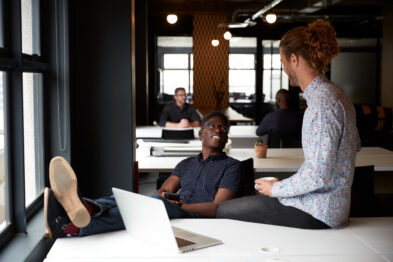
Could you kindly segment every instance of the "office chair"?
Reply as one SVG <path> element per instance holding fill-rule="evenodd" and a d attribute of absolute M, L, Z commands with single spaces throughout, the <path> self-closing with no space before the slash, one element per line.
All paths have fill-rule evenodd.
<path fill-rule="evenodd" d="M 268 147 L 271 148 L 300 148 L 302 147 L 301 143 L 300 134 L 288 133 L 270 132 L 268 135 Z"/>
<path fill-rule="evenodd" d="M 179 130 L 173 129 L 162 129 L 162 139 L 194 139 L 194 129 L 190 128 L 191 129 L 177 129 Z"/>
<path fill-rule="evenodd" d="M 374 167 L 372 164 L 371 166 L 355 167 L 354 177 L 351 190 L 351 198 L 350 217 L 366 217 L 375 216 L 375 210 L 374 206 L 375 202 L 374 185 Z"/>
<path fill-rule="evenodd" d="M 253 158 L 250 158 L 243 161 L 241 161 L 241 175 L 240 188 L 240 192 L 239 197 L 253 195 L 255 194 L 255 187 L 254 189 L 255 184 L 254 169 L 253 162 Z"/>

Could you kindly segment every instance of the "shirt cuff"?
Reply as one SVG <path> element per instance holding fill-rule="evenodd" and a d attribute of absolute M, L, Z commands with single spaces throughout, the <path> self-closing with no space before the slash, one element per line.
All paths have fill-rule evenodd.
<path fill-rule="evenodd" d="M 280 192 L 279 193 L 280 189 L 279 191 L 280 187 L 280 181 L 277 181 L 277 182 L 273 184 L 272 190 L 271 194 L 272 192 L 272 197 L 278 197 Z"/>

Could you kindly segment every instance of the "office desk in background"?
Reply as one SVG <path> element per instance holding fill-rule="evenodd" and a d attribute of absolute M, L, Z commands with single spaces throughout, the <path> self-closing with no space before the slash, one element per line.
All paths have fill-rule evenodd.
<path fill-rule="evenodd" d="M 229 131 L 228 136 L 232 141 L 232 148 L 245 148 L 249 147 L 249 148 L 253 147 L 257 139 L 256 130 L 258 126 L 252 125 L 245 125 L 241 126 L 231 126 Z M 163 128 L 158 126 L 140 126 L 136 128 L 136 139 L 151 138 L 161 138 Z M 198 126 L 194 128 L 194 134 L 195 138 L 199 138 L 198 133 L 200 129 Z"/>
<path fill-rule="evenodd" d="M 303 150 L 300 148 L 280 148 L 268 149 L 267 158 L 263 159 L 259 159 L 255 157 L 255 150 L 252 148 L 232 148 L 227 155 L 239 160 L 244 160 L 250 158 L 254 158 L 254 168 L 256 173 L 277 172 L 296 172 L 304 161 Z M 393 171 L 393 152 L 379 147 L 363 147 L 356 157 L 356 166 L 361 166 L 374 165 L 374 169 L 376 172 L 387 171 Z M 139 172 L 171 172 L 177 164 L 187 157 L 156 157 L 148 156 L 148 152 L 140 150 L 137 150 L 136 158 L 139 166 Z"/>
<path fill-rule="evenodd" d="M 236 111 L 230 107 L 229 107 L 223 112 L 226 116 L 227 115 L 231 125 L 235 125 L 239 123 L 252 125 L 254 124 L 254 120 L 251 118 L 246 117 Z"/>
<path fill-rule="evenodd" d="M 351 218 L 349 226 L 343 229 L 331 230 L 308 230 L 237 221 L 224 219 L 177 219 L 171 220 L 171 224 L 188 230 L 222 240 L 223 244 L 181 254 L 131 238 L 125 231 L 114 232 L 79 238 L 64 238 L 56 240 L 47 256 L 45 262 L 64 261 L 157 261 L 234 261 L 239 262 L 243 261 L 310 262 L 344 262 L 381 262 L 392 261 L 393 257 L 393 217 L 382 217 L 378 218 Z M 265 251 L 271 248 L 278 248 L 277 252 L 262 252 L 263 247 Z"/>
<path fill-rule="evenodd" d="M 231 125 L 237 125 L 238 123 L 243 124 L 247 124 L 252 125 L 254 124 L 254 120 L 252 118 L 246 117 L 235 110 L 229 106 L 227 108 L 219 110 L 220 111 L 227 116 L 228 119 Z M 201 117 L 202 118 L 206 115 L 212 111 L 212 110 L 197 109 L 197 112 Z"/>
<path fill-rule="evenodd" d="M 303 152 L 301 148 L 268 149 L 267 159 L 259 159 L 255 157 L 255 150 L 252 148 L 232 148 L 227 155 L 239 160 L 244 160 L 250 158 L 254 158 L 254 163 L 255 177 L 274 176 L 280 179 L 284 179 L 297 172 L 304 160 Z M 374 165 L 375 176 L 374 179 L 374 185 L 375 193 L 382 194 L 393 194 L 393 152 L 379 147 L 363 147 L 356 157 L 356 166 L 363 166 Z M 148 152 L 137 150 L 136 157 L 139 167 L 139 173 L 160 172 L 172 172 L 177 163 L 186 158 L 186 156 L 178 157 L 154 157 L 148 156 Z"/>

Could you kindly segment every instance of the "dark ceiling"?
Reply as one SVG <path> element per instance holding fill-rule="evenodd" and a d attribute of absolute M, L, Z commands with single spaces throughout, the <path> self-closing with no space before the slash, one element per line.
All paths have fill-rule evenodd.
<path fill-rule="evenodd" d="M 277 23 L 273 25 L 265 24 L 263 17 L 258 17 L 253 20 L 257 24 L 243 29 L 235 29 L 230 31 L 242 34 L 253 34 L 262 30 L 267 33 L 275 31 L 281 31 L 294 26 L 294 24 L 301 25 L 316 19 L 317 18 L 322 18 L 330 21 L 336 29 L 338 35 L 352 37 L 382 37 L 382 31 L 384 5 L 392 5 L 393 0 L 281 0 L 283 1 L 275 0 L 279 3 L 265 13 L 272 12 L 276 13 L 278 17 Z M 191 16 L 196 12 L 215 12 L 226 13 L 228 16 L 228 22 L 243 22 L 247 19 L 252 19 L 252 16 L 262 9 L 267 7 L 275 1 L 271 0 L 195 0 L 150 0 L 148 6 L 149 16 L 164 16 L 170 12 L 175 12 L 182 16 Z M 309 12 L 305 8 L 315 8 Z"/>

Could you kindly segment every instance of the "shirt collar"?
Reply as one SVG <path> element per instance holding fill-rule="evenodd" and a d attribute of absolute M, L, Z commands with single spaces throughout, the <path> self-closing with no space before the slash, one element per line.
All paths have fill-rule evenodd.
<path fill-rule="evenodd" d="M 198 156 L 199 161 L 201 161 L 201 162 L 209 159 L 214 160 L 222 160 L 226 158 L 227 156 L 225 152 L 221 152 L 220 154 L 214 155 L 210 155 L 207 159 L 203 160 L 202 155 L 202 153 L 199 153 Z"/>
<path fill-rule="evenodd" d="M 304 98 L 307 100 L 312 97 L 312 96 L 314 92 L 321 84 L 327 80 L 326 76 L 323 74 L 321 74 L 319 75 L 313 79 L 311 83 L 307 86 L 304 92 Z"/>
<path fill-rule="evenodd" d="M 173 105 L 174 107 L 179 109 L 180 110 L 185 110 L 188 105 L 186 102 L 183 107 L 184 108 L 180 108 L 176 103 L 176 101 L 173 101 Z"/>

